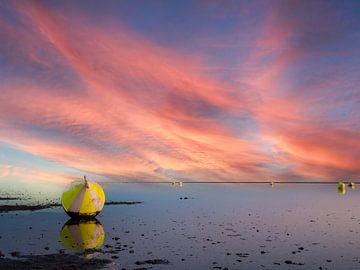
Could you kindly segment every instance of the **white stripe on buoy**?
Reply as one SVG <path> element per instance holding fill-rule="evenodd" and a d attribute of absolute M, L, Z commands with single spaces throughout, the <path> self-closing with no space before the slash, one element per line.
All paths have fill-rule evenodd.
<path fill-rule="evenodd" d="M 81 205 L 84 197 L 86 187 L 84 185 L 73 202 L 69 208 L 68 211 L 71 212 L 79 212 L 80 210 Z"/>
<path fill-rule="evenodd" d="M 103 203 L 101 199 L 102 198 L 99 198 L 98 194 L 91 188 L 89 188 L 89 189 L 91 196 L 92 201 L 96 210 L 96 211 L 100 211 L 103 205 Z"/>

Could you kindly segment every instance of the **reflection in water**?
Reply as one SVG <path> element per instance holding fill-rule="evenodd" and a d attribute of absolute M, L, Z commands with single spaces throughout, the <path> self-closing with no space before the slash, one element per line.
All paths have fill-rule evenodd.
<path fill-rule="evenodd" d="M 27 214 L 0 214 L 0 250 L 5 256 L 0 259 L 0 269 L 14 269 L 8 265 L 16 262 L 17 269 L 29 269 L 28 265 L 41 266 L 45 269 L 94 269 L 88 265 L 95 263 L 99 269 L 128 269 L 143 268 L 180 270 L 187 269 L 205 270 L 212 269 L 276 269 L 280 270 L 297 269 L 359 269 L 359 251 L 360 243 L 359 232 L 360 190 L 348 188 L 349 182 L 342 181 L 346 188 L 346 195 L 338 194 L 338 183 L 324 184 L 288 184 L 275 181 L 275 188 L 270 188 L 271 179 L 265 184 L 187 184 L 177 189 L 169 184 L 109 184 L 107 193 L 110 201 L 119 198 L 131 201 L 143 201 L 143 204 L 114 206 L 106 207 L 100 220 L 105 229 L 109 227 L 104 240 L 97 241 L 99 236 L 92 237 L 96 227 L 102 228 L 94 221 L 88 237 L 81 239 L 81 222 L 74 223 L 79 236 L 75 237 L 71 234 L 73 221 L 65 225 L 59 242 L 61 227 L 53 226 L 63 219 L 64 213 L 60 207 Z M 71 250 L 91 250 L 75 254 L 71 251 L 63 253 L 58 244 L 67 246 Z M 28 260 L 25 256 L 30 253 L 42 256 Z M 170 265 L 152 265 L 163 260 L 169 261 Z M 100 259 L 107 259 L 113 261 L 107 264 Z M 89 238 L 98 243 L 90 245 Z M 185 196 L 194 199 L 182 200 Z M 21 257 L 15 257 L 11 254 L 20 254 Z M 22 268 L 19 261 L 25 261 Z M 102 250 L 94 251 L 97 246 Z M 94 255 L 98 256 L 89 260 Z"/>
<path fill-rule="evenodd" d="M 346 192 L 346 186 L 343 182 L 339 182 L 338 185 L 338 192 L 341 194 L 345 194 Z"/>
<path fill-rule="evenodd" d="M 91 250 L 95 250 L 101 247 L 104 241 L 105 234 L 103 227 L 100 222 L 96 219 L 91 219 L 87 220 L 83 219 L 69 219 L 65 224 L 62 229 L 60 233 L 60 240 L 65 247 L 70 250 L 74 252 L 78 253 Z"/>

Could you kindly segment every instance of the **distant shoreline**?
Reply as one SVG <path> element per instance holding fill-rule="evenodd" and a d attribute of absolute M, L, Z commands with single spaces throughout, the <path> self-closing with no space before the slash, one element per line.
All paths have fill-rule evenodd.
<path fill-rule="evenodd" d="M 59 203 L 52 203 L 48 204 L 34 204 L 36 205 L 26 204 L 6 205 L 0 205 L 0 213 L 6 213 L 16 211 L 35 211 L 45 209 L 60 207 L 63 206 Z M 104 203 L 106 204 L 104 205 L 132 205 L 141 204 L 144 202 L 134 201 L 108 201 Z"/>
<path fill-rule="evenodd" d="M 222 182 L 218 181 L 214 182 L 210 181 L 203 182 L 187 181 L 180 181 L 181 183 L 186 184 L 269 184 L 273 182 L 273 183 L 278 184 L 338 184 L 339 182 L 360 184 L 360 181 L 348 181 L 328 182 L 308 182 L 296 181 L 288 182 L 278 181 L 280 182 L 274 181 L 260 181 L 256 182 L 246 181 L 232 181 Z M 133 182 L 127 181 L 125 182 L 105 182 L 103 183 L 120 184 L 171 184 L 174 182 L 158 181 L 154 182 L 146 181 L 139 181 Z M 177 183 L 179 182 L 178 180 Z"/>

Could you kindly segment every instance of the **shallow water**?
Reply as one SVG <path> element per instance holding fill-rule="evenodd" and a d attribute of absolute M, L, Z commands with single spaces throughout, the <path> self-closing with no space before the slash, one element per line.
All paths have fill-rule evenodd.
<path fill-rule="evenodd" d="M 336 184 L 279 184 L 273 188 L 266 184 L 186 184 L 182 187 L 165 184 L 106 184 L 105 188 L 107 200 L 124 201 L 140 201 L 144 203 L 133 205 L 107 205 L 97 219 L 96 231 L 83 224 L 78 234 L 86 232 L 96 234 L 89 236 L 94 243 L 88 245 L 97 249 L 78 255 L 88 261 L 99 259 L 110 259 L 105 263 L 98 263 L 94 269 L 138 269 L 271 269 L 359 269 L 360 232 L 360 193 L 358 189 L 347 188 L 346 194 L 339 194 Z M 76 239 L 65 240 L 61 233 L 69 219 L 60 207 L 31 212 L 13 212 L 0 214 L 0 250 L 4 256 L 0 261 L 0 270 L 9 267 L 9 261 L 22 259 L 23 255 L 34 255 L 55 254 L 60 258 L 68 254 L 75 254 L 80 251 L 76 246 Z M 139 264 L 145 260 L 162 259 L 154 262 L 170 264 Z M 103 243 L 100 237 L 103 229 L 104 235 Z M 19 256 L 15 254 L 10 254 L 15 251 L 19 252 Z M 73 248 L 69 247 L 69 242 L 73 244 Z"/>

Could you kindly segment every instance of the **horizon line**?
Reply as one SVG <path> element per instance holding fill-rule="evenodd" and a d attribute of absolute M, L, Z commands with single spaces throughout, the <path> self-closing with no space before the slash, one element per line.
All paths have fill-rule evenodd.
<path fill-rule="evenodd" d="M 258 181 L 254 182 L 250 181 L 227 181 L 223 182 L 219 181 L 211 182 L 213 181 L 127 181 L 123 182 L 110 182 L 113 183 L 141 183 L 158 184 L 162 183 L 167 184 L 175 183 L 192 184 L 269 184 L 273 183 L 278 184 L 336 184 L 341 182 L 344 183 L 351 183 L 360 184 L 360 181 L 325 181 L 308 182 L 304 181 L 293 181 L 289 182 L 289 181 L 284 182 L 284 181 L 279 182 L 275 181 Z"/>

